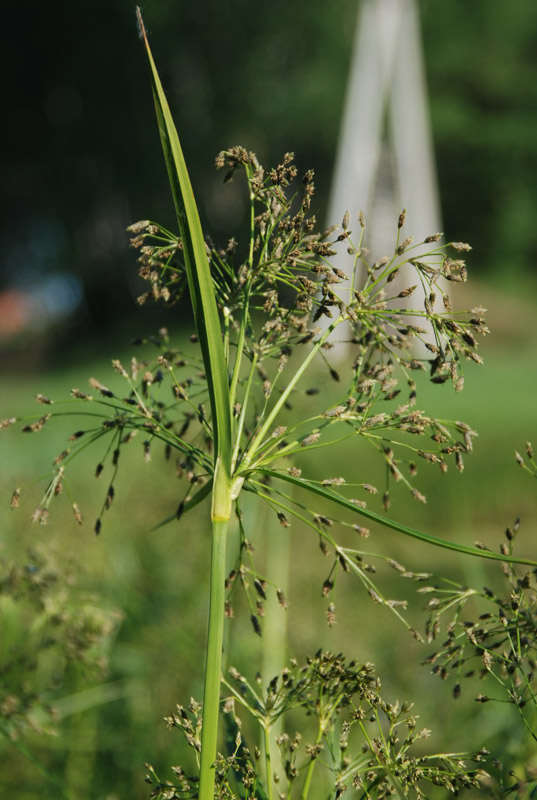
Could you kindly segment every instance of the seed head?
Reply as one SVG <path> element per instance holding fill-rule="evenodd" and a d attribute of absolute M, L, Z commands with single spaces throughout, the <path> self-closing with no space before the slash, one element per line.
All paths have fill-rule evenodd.
<path fill-rule="evenodd" d="M 32 515 L 31 520 L 33 522 L 38 522 L 42 525 L 46 525 L 48 520 L 49 514 L 48 510 L 42 506 L 37 506 Z"/>
<path fill-rule="evenodd" d="M 287 430 L 287 426 L 279 426 L 274 429 L 274 430 L 271 436 L 271 438 L 277 438 L 283 435 Z"/>
<path fill-rule="evenodd" d="M 413 241 L 413 237 L 406 237 L 402 243 L 401 243 L 397 249 L 397 254 L 400 255 L 405 252 L 406 249 L 411 245 Z"/>
<path fill-rule="evenodd" d="M 86 400 L 92 400 L 93 398 L 92 396 L 84 392 L 83 392 L 77 388 L 75 388 L 71 390 L 71 395 L 77 399 Z"/>
<path fill-rule="evenodd" d="M 143 233 L 148 227 L 151 224 L 149 220 L 139 221 L 134 223 L 127 227 L 126 231 L 136 234 Z"/>
<path fill-rule="evenodd" d="M 0 430 L 2 430 L 10 426 L 16 422 L 17 418 L 13 417 L 12 418 L 6 419 L 0 421 Z"/>
<path fill-rule="evenodd" d="M 88 381 L 91 387 L 96 389 L 104 396 L 110 398 L 114 398 L 114 393 L 99 381 L 92 377 Z"/>
<path fill-rule="evenodd" d="M 414 498 L 419 501 L 425 504 L 427 501 L 425 495 L 423 495 L 420 491 L 416 489 L 412 489 L 411 492 Z"/>
<path fill-rule="evenodd" d="M 129 377 L 127 372 L 122 365 L 119 360 L 116 359 L 112 359 L 112 364 L 115 370 L 125 378 Z"/>
<path fill-rule="evenodd" d="M 321 434 L 318 432 L 314 432 L 304 437 L 301 441 L 301 446 L 305 447 L 313 444 L 319 439 Z"/>
<path fill-rule="evenodd" d="M 252 614 L 250 618 L 251 620 L 252 625 L 256 634 L 261 637 L 262 636 L 262 632 L 260 624 L 258 619 L 256 615 Z"/>

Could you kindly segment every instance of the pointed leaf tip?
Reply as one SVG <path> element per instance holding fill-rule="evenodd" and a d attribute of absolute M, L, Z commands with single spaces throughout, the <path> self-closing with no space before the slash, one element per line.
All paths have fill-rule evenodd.
<path fill-rule="evenodd" d="M 136 10 L 137 24 L 139 38 L 147 43 L 147 38 L 142 16 L 140 6 L 136 6 Z"/>

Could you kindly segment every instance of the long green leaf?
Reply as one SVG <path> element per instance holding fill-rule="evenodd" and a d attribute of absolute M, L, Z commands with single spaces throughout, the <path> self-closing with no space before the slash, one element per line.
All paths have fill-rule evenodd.
<path fill-rule="evenodd" d="M 457 543 L 427 534 L 385 517 L 379 513 L 360 507 L 325 487 L 310 482 L 305 479 L 292 476 L 287 473 L 282 473 L 274 470 L 262 469 L 257 469 L 255 474 L 260 474 L 285 481 L 339 505 L 351 511 L 405 535 L 433 545 L 469 555 L 496 560 L 504 562 L 523 564 L 537 568 L 537 561 L 512 556 L 508 556 Z"/>
<path fill-rule="evenodd" d="M 216 499 L 216 514 L 226 516 L 227 510 L 223 507 L 229 505 L 226 495 L 229 486 L 231 458 L 231 426 L 228 376 L 221 327 L 206 249 L 198 211 L 179 139 L 151 51 L 139 7 L 137 10 L 138 21 L 149 61 L 157 119 L 174 203 L 178 221 L 197 332 L 200 342 L 210 397 L 214 432 L 216 469 L 220 472 L 219 480 L 215 481 Z"/>

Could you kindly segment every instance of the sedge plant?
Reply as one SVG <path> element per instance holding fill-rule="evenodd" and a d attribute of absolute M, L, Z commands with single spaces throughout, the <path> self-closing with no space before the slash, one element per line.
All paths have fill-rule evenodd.
<path fill-rule="evenodd" d="M 177 234 L 149 219 L 131 225 L 132 246 L 139 251 L 140 275 L 150 286 L 139 302 L 153 298 L 171 306 L 189 292 L 200 353 L 173 347 L 164 328 L 151 341 L 158 351 L 152 361 L 112 362 L 127 385 L 124 397 L 93 377 L 90 392 L 72 389 L 70 401 L 84 423 L 54 461 L 50 483 L 33 519 L 45 524 L 50 501 L 68 486 L 69 464 L 90 445 L 109 440 L 95 474 L 112 469 L 105 500 L 93 530 L 99 535 L 105 511 L 112 505 L 122 451 L 138 436 L 146 459 L 160 441 L 186 483 L 178 508 L 159 524 L 173 523 L 205 500 L 210 501 L 211 557 L 203 706 L 194 703 L 170 717 L 170 725 L 182 728 L 199 757 L 199 775 L 191 783 L 178 768 L 179 788 L 156 787 L 154 797 L 229 796 L 228 773 L 236 770 L 255 796 L 274 798 L 269 731 L 281 714 L 274 709 L 299 706 L 319 716 L 319 739 L 306 750 L 303 768 L 296 768 L 297 748 L 285 733 L 278 740 L 290 788 L 298 772 L 302 773 L 301 796 L 306 800 L 324 735 L 333 730 L 336 711 L 354 709 L 341 730 L 335 769 L 336 798 L 350 781 L 368 797 L 405 796 L 424 779 L 443 782 L 451 790 L 474 780 L 457 754 L 444 754 L 429 774 L 423 763 L 407 758 L 406 751 L 417 737 L 408 706 L 396 707 L 379 698 L 377 678 L 371 668 L 319 653 L 291 678 L 288 672 L 262 697 L 236 672 L 226 684 L 232 701 L 248 706 L 266 734 L 266 788 L 259 788 L 252 776 L 251 754 L 245 750 L 236 730 L 233 765 L 219 755 L 223 632 L 235 588 L 242 583 L 248 593 L 254 630 L 261 633 L 264 598 L 271 589 L 285 607 L 284 592 L 255 570 L 239 504 L 244 491 L 267 504 L 284 528 L 296 521 L 308 527 L 333 562 L 322 593 L 330 599 L 338 571 L 355 573 L 373 600 L 396 614 L 414 637 L 420 636 L 405 620 L 403 602 L 386 598 L 374 581 L 370 552 L 363 547 L 371 522 L 432 546 L 475 556 L 536 567 L 537 563 L 504 550 L 498 553 L 430 535 L 388 518 L 391 480 L 405 485 L 417 502 L 426 502 L 415 481 L 419 461 L 445 472 L 450 462 L 461 472 L 475 433 L 464 421 L 434 418 L 418 408 L 415 373 L 426 370 L 434 384 L 452 383 L 456 391 L 462 390 L 464 361 L 482 362 L 477 352 L 477 338 L 487 333 L 483 308 L 454 312 L 444 283 L 466 281 L 465 242 L 442 243 L 439 232 L 416 244 L 404 234 L 405 212 L 398 219 L 392 254 L 372 263 L 365 245 L 366 219 L 360 211 L 353 234 L 349 213 L 336 227 L 320 232 L 310 208 L 315 187 L 311 170 L 303 176 L 300 193 L 292 189 L 298 173 L 291 153 L 276 168 L 265 171 L 254 154 L 238 146 L 219 153 L 215 166 L 226 170 L 226 181 L 243 172 L 249 197 L 250 232 L 244 253 L 233 238 L 220 248 L 204 234 L 177 132 L 138 10 L 138 20 L 149 63 L 155 109 L 177 220 Z M 382 496 L 383 514 L 367 504 L 379 492 L 365 477 L 317 474 L 325 449 L 347 446 L 359 439 L 386 464 L 387 487 Z M 40 394 L 37 399 L 49 412 L 24 425 L 25 432 L 38 432 L 53 414 L 74 413 Z M 226 565 L 226 548 L 233 514 L 238 517 L 239 559 L 230 573 Z M 313 364 L 324 370 L 337 393 L 330 403 L 311 382 Z M 361 731 L 369 755 L 349 761 L 345 753 L 351 729 Z M 340 335 L 353 355 L 347 367 L 335 365 L 330 352 Z M 379 556 L 406 578 L 420 582 L 428 577 Z M 342 247 L 354 257 L 351 276 L 337 264 Z M 377 739 L 369 734 L 364 719 L 373 716 L 380 730 Z M 409 734 L 398 748 L 395 729 L 404 724 Z M 298 398 L 307 411 L 295 415 L 292 405 Z M 412 309 L 410 304 L 414 292 L 425 300 Z M 71 499 L 76 520 L 82 522 L 81 508 Z M 388 721 L 388 735 L 380 721 L 381 712 Z M 333 621 L 334 607 L 330 602 L 327 621 Z M 400 289 L 396 277 L 409 281 Z"/>

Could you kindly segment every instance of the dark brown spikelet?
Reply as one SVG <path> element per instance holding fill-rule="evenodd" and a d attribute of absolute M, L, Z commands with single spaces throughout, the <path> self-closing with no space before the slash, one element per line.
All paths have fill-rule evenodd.
<path fill-rule="evenodd" d="M 102 522 L 100 518 L 99 517 L 96 521 L 94 528 L 94 531 L 95 535 L 99 535 L 101 531 L 101 528 Z"/>
<path fill-rule="evenodd" d="M 53 401 L 49 398 L 39 393 L 35 396 L 35 398 L 38 403 L 48 405 L 53 403 Z"/>
<path fill-rule="evenodd" d="M 290 527 L 290 524 L 286 516 L 281 512 L 277 512 L 278 519 L 280 523 L 283 527 L 288 528 Z"/>
<path fill-rule="evenodd" d="M 110 485 L 108 489 L 107 496 L 106 495 L 105 505 L 106 509 L 109 509 L 113 501 L 115 494 L 115 490 L 113 486 L 114 485 Z"/>
<path fill-rule="evenodd" d="M 277 589 L 277 597 L 279 605 L 284 609 L 288 608 L 287 607 L 287 601 L 284 593 L 281 589 Z"/>
<path fill-rule="evenodd" d="M 254 586 L 257 592 L 260 596 L 261 598 L 266 599 L 266 594 L 265 589 L 262 583 L 259 579 L 255 579 L 254 582 Z"/>
<path fill-rule="evenodd" d="M 262 632 L 260 624 L 258 619 L 256 615 L 252 614 L 250 618 L 251 620 L 252 625 L 256 634 L 261 637 L 262 636 Z"/>
<path fill-rule="evenodd" d="M 104 466 L 102 463 L 98 463 L 98 464 L 95 471 L 95 477 L 98 478 L 101 474 L 104 468 Z"/>

